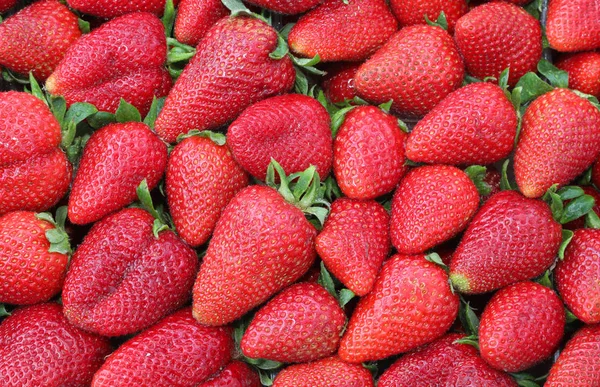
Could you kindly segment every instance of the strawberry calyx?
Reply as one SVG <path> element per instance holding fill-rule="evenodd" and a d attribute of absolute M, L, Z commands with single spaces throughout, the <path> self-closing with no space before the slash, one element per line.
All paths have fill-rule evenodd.
<path fill-rule="evenodd" d="M 472 165 L 465 169 L 464 171 L 474 184 L 481 198 L 490 194 L 492 189 L 491 185 L 486 182 L 485 179 L 487 171 L 487 167 L 476 165 Z"/>
<path fill-rule="evenodd" d="M 65 229 L 65 224 L 67 216 L 67 206 L 62 206 L 57 209 L 54 218 L 50 212 L 45 212 L 36 214 L 36 218 L 50 223 L 55 227 L 52 229 L 46 230 L 45 235 L 50 244 L 48 252 L 53 253 L 58 253 L 67 255 L 70 257 L 72 253 L 72 249 L 69 240 L 69 236 Z"/>
<path fill-rule="evenodd" d="M 320 266 L 320 272 L 318 280 L 318 284 L 322 286 L 338 301 L 339 305 L 343 308 L 356 296 L 354 292 L 347 288 L 343 288 L 341 282 L 333 277 L 329 272 L 326 267 L 323 261 L 321 261 Z M 340 288 L 340 290 L 336 292 L 336 287 Z"/>
<path fill-rule="evenodd" d="M 7 311 L 5 305 L 0 303 L 0 318 L 2 317 L 6 317 L 11 315 L 11 313 Z"/>
<path fill-rule="evenodd" d="M 542 199 L 547 202 L 550 206 L 554 219 L 563 225 L 586 215 L 586 220 L 594 224 L 598 223 L 596 214 L 591 215 L 595 202 L 593 197 L 586 194 L 582 188 L 577 186 L 566 186 L 559 189 L 557 183 L 547 190 Z"/>
<path fill-rule="evenodd" d="M 427 24 L 431 26 L 439 27 L 445 30 L 446 31 L 448 31 L 448 24 L 446 16 L 444 12 L 443 10 L 439 15 L 436 21 L 431 21 L 425 13 L 424 18 Z"/>
<path fill-rule="evenodd" d="M 136 190 L 139 201 L 139 203 L 134 203 L 129 207 L 134 207 L 143 209 L 150 213 L 155 219 L 153 225 L 153 234 L 156 239 L 159 233 L 165 230 L 169 230 L 174 231 L 175 229 L 172 220 L 169 215 L 165 210 L 163 205 L 161 204 L 155 207 L 148 186 L 147 181 L 145 178 L 139 185 Z"/>
<path fill-rule="evenodd" d="M 188 133 L 182 134 L 177 137 L 177 144 L 188 138 L 193 137 L 200 137 L 207 138 L 211 140 L 216 144 L 220 146 L 225 145 L 226 141 L 226 137 L 224 134 L 211 131 L 207 130 L 202 131 L 195 129 L 191 129 Z"/>

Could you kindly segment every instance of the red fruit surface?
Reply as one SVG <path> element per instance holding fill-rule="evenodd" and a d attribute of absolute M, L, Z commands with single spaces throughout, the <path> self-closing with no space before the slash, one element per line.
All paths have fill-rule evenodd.
<path fill-rule="evenodd" d="M 136 107 L 143 116 L 148 112 L 154 97 L 166 96 L 173 82 L 164 66 L 167 50 L 164 28 L 160 20 L 154 15 L 147 13 L 131 13 L 105 23 L 90 33 L 83 36 L 68 49 L 64 57 L 46 82 L 46 88 L 52 95 L 62 95 L 70 105 L 76 102 L 87 102 L 93 104 L 101 111 L 116 112 L 122 98 Z"/>
<path fill-rule="evenodd" d="M 230 201 L 218 221 L 194 285 L 193 308 L 195 318 L 203 324 L 212 325 L 224 325 L 240 317 L 301 277 L 311 266 L 316 256 L 314 245 L 316 230 L 306 219 L 301 210 L 285 201 L 277 191 L 265 186 L 255 185 L 243 189 Z"/>
<path fill-rule="evenodd" d="M 67 50 L 81 35 L 76 15 L 71 12 L 67 7 L 55 0 L 43 0 L 26 7 L 0 24 L 0 65 L 20 74 L 29 74 L 31 71 L 36 79 L 45 80 L 53 71 L 65 54 Z"/>
<path fill-rule="evenodd" d="M 595 0 L 551 0 L 548 5 L 546 29 L 546 33 L 550 46 L 560 52 L 568 52 L 592 50 L 600 47 L 600 8 Z"/>
<path fill-rule="evenodd" d="M 309 387 L 318 386 L 341 387 L 374 387 L 373 379 L 369 371 L 361 365 L 347 363 L 336 357 L 331 357 L 314 362 L 289 366 L 279 372 L 273 383 L 273 387 Z"/>
<path fill-rule="evenodd" d="M 594 96 L 600 98 L 600 53 L 594 52 L 582 52 L 564 56 L 554 63 L 556 67 L 567 72 L 569 76 L 569 87 Z"/>
<path fill-rule="evenodd" d="M 321 84 L 324 90 L 326 96 L 331 103 L 340 103 L 346 100 L 352 100 L 356 95 L 354 80 L 355 75 L 361 63 L 351 63 L 349 64 L 335 65 L 328 69 L 327 74 L 324 78 Z"/>
<path fill-rule="evenodd" d="M 366 59 L 381 47 L 398 29 L 398 23 L 384 0 L 349 0 L 347 5 L 341 0 L 326 0 L 323 4 L 301 17 L 289 32 L 288 42 L 291 50 L 298 55 L 309 58 L 319 55 L 322 62 L 343 61 L 361 61 Z"/>
<path fill-rule="evenodd" d="M 67 0 L 68 5 L 72 8 L 82 13 L 102 18 L 112 18 L 131 13 L 140 12 L 148 12 L 153 13 L 159 16 L 162 15 L 165 5 L 166 0 L 130 0 L 126 1 L 118 0 Z M 175 5 L 177 5 L 178 0 L 174 0 Z"/>
<path fill-rule="evenodd" d="M 32 306 L 16 310 L 0 324 L 0 384 L 4 387 L 61 387 L 65 386 L 80 387 L 89 386 L 93 376 L 111 350 L 108 340 L 81 330 L 70 324 L 63 315 L 60 305 L 52 303 Z"/>
<path fill-rule="evenodd" d="M 390 229 L 392 243 L 399 253 L 408 254 L 414 254 L 423 252 L 454 237 L 464 229 L 479 207 L 479 195 L 476 187 L 467 174 L 455 167 L 443 165 L 432 165 L 419 167 L 408 172 L 401 182 L 393 197 L 392 204 L 392 214 Z"/>
<path fill-rule="evenodd" d="M 426 24 L 425 15 L 431 21 L 436 21 L 441 12 L 444 12 L 448 25 L 449 32 L 452 33 L 458 19 L 468 11 L 467 0 L 391 0 L 390 5 L 394 14 L 402 26 L 406 26 L 418 24 Z"/>
<path fill-rule="evenodd" d="M 454 367 L 451 371 L 446 382 L 445 386 L 452 387 L 474 386 L 481 387 L 516 387 L 518 386 L 514 379 L 509 375 L 505 373 L 489 367 L 480 357 L 470 357 L 461 362 L 458 366 Z"/>
<path fill-rule="evenodd" d="M 250 366 L 243 362 L 239 361 L 233 361 L 217 374 L 198 386 L 199 387 L 262 387 L 259 376 Z"/>
<path fill-rule="evenodd" d="M 600 216 L 600 192 L 592 186 L 581 186 L 585 194 L 593 197 L 595 201 L 595 205 L 591 210 Z M 587 217 L 583 216 L 579 218 L 567 223 L 563 225 L 563 229 L 574 230 L 586 227 L 585 226 L 586 218 Z M 565 201 L 565 206 L 570 201 Z"/>
<path fill-rule="evenodd" d="M 517 115 L 513 106 L 499 86 L 489 83 L 472 83 L 451 93 L 421 120 L 417 124 L 408 137 L 406 144 L 406 157 L 414 162 L 435 163 L 455 165 L 492 164 L 506 158 L 512 150 L 517 129 Z"/>
<path fill-rule="evenodd" d="M 481 196 L 482 203 L 486 201 L 501 190 L 500 181 L 501 183 L 501 175 L 499 171 L 493 166 L 486 166 L 486 174 L 483 180 L 491 189 L 489 194 Z"/>
<path fill-rule="evenodd" d="M 0 13 L 4 12 L 8 10 L 14 6 L 17 2 L 17 0 L 0 0 Z"/>
<path fill-rule="evenodd" d="M 459 304 L 458 296 L 451 291 L 447 275 L 442 268 L 426 260 L 423 255 L 407 256 L 395 255 L 384 264 L 376 281 L 373 290 L 359 301 L 340 344 L 339 353 L 340 358 L 349 362 L 356 363 L 381 359 L 417 348 L 442 336 L 451 326 L 457 316 Z"/>
<path fill-rule="evenodd" d="M 542 53 L 542 32 L 539 21 L 529 14 L 522 8 L 516 5 L 504 2 L 494 2 L 481 5 L 473 9 L 459 20 L 456 25 L 454 37 L 457 46 L 464 60 L 467 72 L 477 78 L 498 77 L 506 68 L 510 68 L 508 84 L 514 86 L 523 75 L 530 71 L 535 72 Z"/>
<path fill-rule="evenodd" d="M 391 245 L 389 233 L 389 215 L 382 205 L 374 201 L 363 201 L 346 198 L 339 198 L 332 203 L 330 213 L 323 227 L 316 240 L 316 250 L 329 270 L 348 288 L 359 296 L 364 296 L 372 289 L 381 265 L 390 252 Z"/>
<path fill-rule="evenodd" d="M 482 206 L 469 225 L 450 262 L 450 275 L 454 288 L 462 293 L 484 293 L 501 288 L 513 283 L 529 279 L 542 274 L 554 261 L 562 238 L 560 224 L 553 219 L 549 206 L 541 200 L 529 199 L 514 191 L 501 191 L 493 196 Z"/>
<path fill-rule="evenodd" d="M 279 163 L 287 174 L 302 172 L 312 165 L 316 167 L 320 177 L 324 178 L 330 173 L 333 155 L 329 113 L 316 99 L 301 94 L 289 94 L 281 96 L 275 96 L 256 103 L 249 107 L 229 126 L 227 134 L 227 143 L 236 161 L 253 176 L 261 180 L 265 179 L 268 166 L 273 158 Z"/>
<path fill-rule="evenodd" d="M 127 387 L 131 386 L 150 387 L 195 386 L 203 382 L 227 364 L 231 358 L 233 346 L 230 327 L 205 327 L 193 319 L 190 308 L 185 308 L 163 319 L 158 323 L 127 341 L 108 357 L 102 367 L 94 376 L 91 387 Z"/>
<path fill-rule="evenodd" d="M 566 89 L 556 89 L 539 97 L 531 103 L 524 114 L 522 127 L 514 158 L 514 169 L 516 181 L 522 193 L 528 197 L 541 197 L 553 184 L 566 185 L 592 165 L 600 153 L 600 111 L 585 99 Z"/>
<path fill-rule="evenodd" d="M 78 171 L 75 177 L 69 198 L 68 211 L 71 222 L 75 224 L 84 224 L 96 221 L 124 207 L 137 199 L 136 189 L 143 180 L 147 180 L 148 188 L 151 190 L 157 185 L 165 170 L 167 162 L 167 147 L 145 124 L 133 122 L 111 124 L 96 131 L 87 142 L 81 158 Z"/>
<path fill-rule="evenodd" d="M 593 166 L 592 170 L 592 174 L 591 178 L 593 183 L 596 187 L 596 188 L 600 188 L 600 161 L 596 161 Z"/>
<path fill-rule="evenodd" d="M 381 104 L 393 100 L 392 110 L 403 116 L 423 116 L 431 110 L 450 93 L 459 87 L 464 77 L 464 65 L 452 37 L 443 28 L 426 25 L 417 25 L 403 28 L 389 39 L 386 44 L 359 68 L 355 78 L 355 85 L 358 95 L 375 104 Z"/>
<path fill-rule="evenodd" d="M 248 0 L 247 2 L 279 13 L 288 14 L 296 14 L 303 13 L 318 5 L 324 1 L 322 0 Z"/>
<path fill-rule="evenodd" d="M 193 46 L 197 46 L 198 44 L 216 22 L 230 13 L 220 0 L 182 0 L 178 8 L 177 15 L 174 27 L 174 34 L 178 41 L 185 44 Z"/>
<path fill-rule="evenodd" d="M 209 30 L 198 50 L 179 78 L 166 99 L 165 104 L 156 121 L 156 131 L 160 137 L 169 142 L 174 142 L 179 134 L 186 133 L 192 129 L 204 130 L 217 128 L 234 120 L 245 108 L 263 99 L 288 92 L 294 86 L 295 70 L 288 55 L 280 59 L 273 59 L 268 56 L 277 48 L 277 33 L 273 28 L 258 19 L 245 17 L 224 17 Z"/>
<path fill-rule="evenodd" d="M 170 231 L 163 231 L 156 238 L 152 232 L 154 217 L 141 209 L 129 208 L 107 217 L 95 224 L 75 252 L 65 282 L 62 294 L 65 315 L 73 323 L 81 328 L 107 336 L 118 336 L 134 333 L 146 328 L 186 303 L 189 299 L 198 264 L 195 252 Z"/>

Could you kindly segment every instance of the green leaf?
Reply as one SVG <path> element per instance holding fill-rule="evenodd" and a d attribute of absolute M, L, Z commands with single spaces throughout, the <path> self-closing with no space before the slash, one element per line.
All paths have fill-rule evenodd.
<path fill-rule="evenodd" d="M 283 58 L 288 54 L 289 50 L 288 44 L 282 36 L 278 34 L 277 37 L 277 45 L 275 49 L 275 50 L 270 53 L 269 52 L 269 57 L 276 60 L 279 60 Z"/>
<path fill-rule="evenodd" d="M 557 188 L 557 184 L 555 184 L 549 188 L 541 199 L 545 201 L 549 204 L 553 217 L 556 221 L 560 221 L 560 220 L 563 215 L 564 209 L 564 205 L 562 200 L 560 196 L 556 192 Z"/>
<path fill-rule="evenodd" d="M 460 339 L 454 341 L 455 344 L 465 344 L 470 345 L 478 349 L 479 351 L 479 347 L 478 338 L 475 336 L 470 336 Z"/>
<path fill-rule="evenodd" d="M 527 380 L 525 379 L 523 380 L 518 380 L 517 382 L 518 386 L 523 387 L 541 387 L 537 383 L 531 380 Z"/>
<path fill-rule="evenodd" d="M 308 80 L 306 76 L 303 71 L 296 67 L 295 69 L 296 73 L 295 83 L 294 88 L 295 92 L 299 94 L 307 95 L 309 90 L 308 85 Z"/>
<path fill-rule="evenodd" d="M 289 33 L 295 24 L 296 23 L 287 23 L 279 32 L 279 33 L 284 39 L 288 40 L 288 37 Z"/>
<path fill-rule="evenodd" d="M 31 94 L 33 95 L 44 102 L 48 107 L 50 107 L 46 98 L 39 84 L 31 72 L 29 74 L 29 79 L 31 90 Z"/>
<path fill-rule="evenodd" d="M 175 8 L 172 0 L 166 0 L 163 16 L 161 19 L 163 26 L 164 26 L 165 34 L 167 37 L 171 36 L 173 30 L 173 26 L 175 21 Z"/>
<path fill-rule="evenodd" d="M 553 284 L 550 278 L 551 272 L 552 271 L 548 270 L 547 271 L 534 281 L 548 288 L 553 289 Z"/>
<path fill-rule="evenodd" d="M 431 21 L 425 13 L 424 18 L 427 24 L 433 26 L 441 27 L 443 29 L 447 31 L 448 29 L 448 24 L 446 16 L 444 12 L 442 11 L 435 22 Z"/>
<path fill-rule="evenodd" d="M 506 68 L 500 75 L 499 79 L 498 80 L 498 85 L 504 90 L 508 88 L 508 82 L 510 70 L 510 68 Z"/>
<path fill-rule="evenodd" d="M 82 34 L 88 34 L 90 31 L 90 23 L 80 18 L 78 18 L 78 25 L 80 30 Z"/>
<path fill-rule="evenodd" d="M 510 183 L 507 175 L 508 167 L 510 161 L 508 159 L 503 163 L 501 173 L 501 179 L 500 184 L 501 190 L 513 190 L 513 188 Z"/>
<path fill-rule="evenodd" d="M 355 106 L 349 106 L 344 108 L 343 108 L 334 113 L 331 118 L 331 126 L 332 136 L 334 137 L 336 136 L 339 129 L 343 123 L 345 119 L 346 114 L 350 111 L 357 107 Z"/>
<path fill-rule="evenodd" d="M 151 105 L 150 110 L 142 122 L 152 129 L 154 129 L 156 119 L 158 115 L 163 108 L 166 97 L 157 98 L 153 96 L 153 101 Z"/>
<path fill-rule="evenodd" d="M 541 59 L 538 63 L 537 67 L 539 72 L 546 77 L 552 86 L 559 88 L 568 88 L 568 73 L 565 71 L 559 69 L 546 59 Z"/>
<path fill-rule="evenodd" d="M 479 79 L 467 74 L 468 75 L 465 75 L 463 82 L 463 86 L 466 85 L 473 83 L 479 83 L 483 82 L 483 81 Z"/>
<path fill-rule="evenodd" d="M 146 179 L 143 179 L 141 183 L 138 186 L 136 190 L 137 196 L 142 206 L 142 208 L 149 212 L 155 219 L 161 220 L 162 217 L 155 208 L 152 199 Z"/>
<path fill-rule="evenodd" d="M 36 214 L 36 218 L 46 221 L 52 224 L 55 228 L 46 230 L 45 234 L 46 238 L 50 243 L 50 246 L 48 250 L 51 253 L 57 253 L 70 255 L 72 251 L 69 240 L 69 236 L 66 232 L 64 227 L 67 215 L 67 206 L 61 206 L 56 211 L 56 215 L 55 219 L 49 212 L 40 213 Z"/>
<path fill-rule="evenodd" d="M 62 133 L 61 146 L 64 149 L 68 148 L 73 142 L 75 138 L 77 126 L 76 126 L 75 122 L 71 121 L 63 125 L 62 129 Z"/>
<path fill-rule="evenodd" d="M 4 304 L 0 304 L 0 317 L 4 317 L 12 315 L 6 309 L 5 305 Z"/>
<path fill-rule="evenodd" d="M 486 175 L 487 171 L 487 168 L 482 166 L 476 165 L 467 167 L 464 171 L 473 182 L 476 187 L 478 191 L 480 196 L 488 196 L 491 192 L 492 188 L 485 180 Z"/>
<path fill-rule="evenodd" d="M 320 275 L 318 279 L 318 283 L 324 287 L 331 295 L 337 299 L 337 294 L 335 290 L 335 286 L 333 280 L 333 279 L 330 274 L 327 270 L 323 262 L 321 262 L 320 266 L 321 268 Z"/>
<path fill-rule="evenodd" d="M 521 105 L 522 99 L 522 87 L 515 87 L 510 95 L 510 100 L 512 103 L 517 113 L 519 113 Z"/>
<path fill-rule="evenodd" d="M 560 196 L 561 200 L 565 200 L 574 199 L 584 195 L 584 191 L 581 187 L 575 186 L 566 186 L 557 191 L 557 193 Z"/>
<path fill-rule="evenodd" d="M 447 271 L 449 270 L 447 266 L 444 263 L 438 253 L 433 252 L 425 256 L 425 258 L 426 260 L 435 264 L 441 267 L 445 270 Z"/>
<path fill-rule="evenodd" d="M 256 359 L 245 357 L 246 361 L 256 367 L 262 370 L 273 370 L 281 367 L 282 363 L 275 361 L 264 359 Z"/>
<path fill-rule="evenodd" d="M 524 7 L 525 10 L 535 18 L 539 20 L 541 16 L 542 10 L 542 0 L 534 0 Z"/>
<path fill-rule="evenodd" d="M 62 128 L 64 119 L 67 109 L 66 100 L 61 96 L 52 96 L 50 102 L 52 112 L 55 117 L 59 123 Z"/>
<path fill-rule="evenodd" d="M 574 234 L 573 231 L 564 229 L 562 231 L 562 241 L 560 247 L 559 246 L 558 256 L 560 260 L 564 260 L 564 255 L 565 251 L 572 239 Z"/>
<path fill-rule="evenodd" d="M 571 311 L 566 308 L 565 309 L 566 324 L 572 323 L 578 320 L 578 319 Z"/>
<path fill-rule="evenodd" d="M 371 362 L 362 363 L 362 366 L 366 369 L 371 373 L 371 375 L 375 377 L 378 373 L 379 372 L 377 362 L 373 362 L 375 361 Z"/>
<path fill-rule="evenodd" d="M 188 62 L 196 53 L 196 51 L 187 51 L 182 49 L 178 47 L 174 47 L 168 51 L 167 56 L 167 64 L 170 65 L 181 62 Z"/>
<path fill-rule="evenodd" d="M 393 104 L 393 100 L 389 100 L 388 102 L 379 105 L 379 107 L 380 109 L 387 113 L 389 113 L 392 105 Z"/>
<path fill-rule="evenodd" d="M 521 96 L 522 103 L 527 103 L 544 94 L 553 90 L 554 89 L 552 86 L 540 79 L 538 75 L 532 72 L 530 72 L 521 77 L 515 87 L 522 87 Z"/>
<path fill-rule="evenodd" d="M 93 105 L 89 103 L 82 102 L 78 102 L 73 104 L 68 110 L 65 115 L 64 120 L 66 122 L 74 122 L 76 126 L 78 124 L 92 115 L 98 113 L 97 108 Z"/>
<path fill-rule="evenodd" d="M 348 289 L 345 288 L 340 290 L 339 295 L 339 303 L 342 308 L 351 300 L 356 296 L 355 293 Z"/>
<path fill-rule="evenodd" d="M 132 105 L 126 101 L 121 97 L 120 103 L 115 114 L 117 122 L 121 123 L 128 122 L 141 122 L 141 115 L 136 107 Z"/>
<path fill-rule="evenodd" d="M 103 127 L 109 124 L 117 122 L 116 116 L 114 114 L 107 112 L 99 112 L 87 118 L 88 123 L 92 128 L 97 129 Z"/>
<path fill-rule="evenodd" d="M 231 11 L 231 16 L 234 17 L 242 15 L 251 16 L 254 14 L 239 0 L 221 0 L 222 4 Z"/>
<path fill-rule="evenodd" d="M 586 215 L 585 224 L 586 228 L 600 229 L 600 219 L 596 212 L 592 210 Z"/>
<path fill-rule="evenodd" d="M 461 300 L 460 307 L 459 315 L 461 323 L 468 334 L 472 337 L 478 337 L 479 322 L 480 323 L 479 319 L 475 313 L 473 309 L 468 302 Z"/>
<path fill-rule="evenodd" d="M 261 385 L 264 386 L 269 387 L 273 385 L 273 379 L 269 373 L 261 370 L 259 370 L 259 376 Z"/>
<path fill-rule="evenodd" d="M 211 139 L 215 143 L 220 146 L 225 145 L 226 141 L 226 136 L 222 133 L 215 132 L 207 130 L 203 131 L 200 131 L 196 129 L 192 129 L 188 133 L 182 134 L 177 137 L 177 144 L 187 138 L 197 136 Z"/>
<path fill-rule="evenodd" d="M 577 95 L 587 100 L 598 109 L 600 109 L 600 104 L 597 98 L 594 96 L 580 92 L 580 91 L 574 89 L 570 91 L 574 92 Z"/>
<path fill-rule="evenodd" d="M 562 224 L 565 224 L 581 217 L 589 213 L 595 205 L 595 201 L 593 197 L 589 195 L 584 195 L 574 199 L 567 204 L 564 208 L 564 210 L 559 222 Z"/>

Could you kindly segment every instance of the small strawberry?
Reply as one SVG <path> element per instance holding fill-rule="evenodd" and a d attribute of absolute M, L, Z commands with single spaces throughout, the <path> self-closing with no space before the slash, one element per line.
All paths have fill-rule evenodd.
<path fill-rule="evenodd" d="M 595 0 L 551 0 L 548 6 L 546 28 L 546 33 L 550 46 L 560 52 L 569 52 L 593 50 L 600 47 L 600 8 Z"/>
<path fill-rule="evenodd" d="M 329 68 L 326 75 L 323 79 L 322 84 L 325 94 L 328 100 L 333 103 L 340 103 L 346 100 L 351 100 L 356 96 L 356 92 L 354 84 L 354 78 L 360 64 L 352 63 L 346 63 L 348 64 L 335 65 Z"/>
<path fill-rule="evenodd" d="M 595 201 L 595 204 L 592 210 L 596 215 L 600 216 L 600 192 L 592 186 L 581 186 L 582 189 L 585 195 L 588 195 L 593 197 Z M 580 229 L 585 227 L 585 217 L 580 217 L 563 225 L 563 229 L 573 230 Z M 565 204 L 569 204 L 566 201 Z"/>
<path fill-rule="evenodd" d="M 391 0 L 390 5 L 394 14 L 402 26 L 406 26 L 418 24 L 426 24 L 425 16 L 432 21 L 437 20 L 442 11 L 444 12 L 448 25 L 449 32 L 452 33 L 458 19 L 468 11 L 468 5 L 466 0 Z"/>
<path fill-rule="evenodd" d="M 174 36 L 182 43 L 193 46 L 197 46 L 202 39 L 213 25 L 219 20 L 230 13 L 220 0 L 182 0 L 179 5 L 176 19 L 174 27 Z"/>
<path fill-rule="evenodd" d="M 157 15 L 161 15 L 165 7 L 166 0 L 130 0 L 126 1 L 116 0 L 67 0 L 68 5 L 79 12 L 106 19 L 113 18 L 131 13 L 140 12 L 149 12 Z M 175 6 L 179 0 L 174 0 Z"/>
<path fill-rule="evenodd" d="M 247 0 L 248 3 L 280 13 L 293 15 L 303 13 L 318 5 L 325 0 Z"/>
<path fill-rule="evenodd" d="M 240 361 L 233 361 L 215 375 L 208 379 L 200 385 L 196 385 L 199 387 L 262 387 L 258 374 L 249 366 L 245 363 Z"/>
<path fill-rule="evenodd" d="M 336 357 L 332 357 L 313 362 L 289 366 L 278 373 L 273 383 L 272 387 L 312 387 L 317 386 L 340 387 L 374 387 L 373 379 L 369 371 L 361 365 L 347 363 Z"/>
<path fill-rule="evenodd" d="M 16 4 L 18 0 L 0 0 L 0 13 L 2 13 L 9 10 L 11 8 Z"/>
<path fill-rule="evenodd" d="M 582 52 L 563 56 L 555 63 L 556 67 L 567 72 L 568 74 L 569 87 L 594 96 L 600 98 L 600 53 L 596 52 Z"/>

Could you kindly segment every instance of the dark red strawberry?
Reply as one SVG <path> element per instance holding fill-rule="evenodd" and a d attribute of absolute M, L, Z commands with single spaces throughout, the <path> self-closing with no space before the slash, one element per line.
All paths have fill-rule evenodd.
<path fill-rule="evenodd" d="M 426 24 L 425 16 L 431 21 L 436 21 L 441 13 L 444 12 L 448 25 L 448 30 L 452 33 L 458 19 L 468 11 L 467 0 L 391 0 L 390 5 L 394 14 L 402 26 L 406 26 L 418 24 Z"/>
<path fill-rule="evenodd" d="M 230 13 L 220 0 L 182 0 L 179 5 L 176 19 L 174 27 L 174 34 L 178 41 L 191 46 L 196 46 L 216 22 Z"/>
<path fill-rule="evenodd" d="M 32 306 L 17 310 L 0 324 L 0 384 L 4 387 L 30 387 L 89 386 L 94 373 L 98 370 L 111 350 L 108 340 L 81 330 L 70 324 L 64 316 L 60 305 L 52 303 Z"/>
<path fill-rule="evenodd" d="M 565 185 L 587 169 L 600 155 L 600 111 L 585 99 L 566 89 L 556 89 L 539 97 L 530 104 L 523 117 L 522 128 L 514 159 L 514 170 L 516 181 L 521 191 L 526 197 L 541 197 L 553 184 Z"/>
<path fill-rule="evenodd" d="M 374 387 L 373 379 L 369 371 L 361 365 L 347 363 L 336 357 L 332 357 L 309 363 L 294 365 L 288 367 L 279 372 L 273 383 L 273 387 L 310 387 L 317 386 L 340 387 Z"/>
<path fill-rule="evenodd" d="M 484 202 L 497 193 L 500 192 L 501 188 L 500 181 L 501 183 L 501 175 L 499 171 L 493 166 L 486 166 L 486 173 L 484 177 L 483 182 L 489 186 L 490 190 L 489 194 L 485 195 L 481 195 L 482 202 Z"/>
<path fill-rule="evenodd" d="M 218 373 L 201 384 L 197 387 L 262 387 L 258 374 L 249 366 L 245 363 L 240 361 L 232 361 Z"/>
<path fill-rule="evenodd" d="M 323 2 L 323 0 L 247 0 L 248 3 L 253 4 L 259 6 L 263 8 L 269 9 L 279 13 L 288 14 L 298 14 L 303 13 Z"/>
<path fill-rule="evenodd" d="M 112 18 L 123 15 L 140 11 L 153 13 L 157 15 L 161 15 L 165 7 L 165 0 L 131 0 L 127 1 L 115 0 L 67 0 L 68 5 L 72 8 L 80 12 L 102 18 Z M 175 6 L 179 0 L 174 0 Z"/>
<path fill-rule="evenodd" d="M 410 134 L 406 143 L 406 157 L 415 162 L 435 163 L 455 165 L 492 164 L 506 158 L 512 150 L 517 130 L 517 115 L 513 106 L 499 86 L 489 83 L 473 83 L 458 89 L 449 95 L 421 120 L 417 124 Z"/>
<path fill-rule="evenodd" d="M 17 0 L 0 0 L 0 13 L 2 13 L 8 10 L 14 6 L 17 2 Z"/>
<path fill-rule="evenodd" d="M 417 25 L 404 28 L 390 38 L 385 45 L 359 68 L 355 78 L 355 86 L 359 96 L 379 105 L 393 100 L 392 110 L 403 116 L 423 116 L 431 110 L 450 93 L 459 87 L 464 77 L 464 65 L 452 37 L 443 28 L 426 25 Z"/>
<path fill-rule="evenodd" d="M 333 103 L 340 103 L 346 100 L 351 100 L 356 96 L 356 92 L 354 84 L 354 78 L 360 64 L 351 63 L 334 66 L 328 69 L 327 74 L 324 78 L 322 84 L 325 94 L 329 101 Z"/>
<path fill-rule="evenodd" d="M 562 238 L 560 224 L 553 219 L 549 206 L 541 200 L 529 199 L 514 191 L 501 191 L 493 196 L 482 206 L 469 225 L 450 262 L 450 278 L 455 289 L 463 293 L 485 293 L 521 281 L 541 275 L 554 261 Z"/>
<path fill-rule="evenodd" d="M 592 186 L 583 186 L 581 187 L 583 190 L 585 195 L 588 195 L 593 197 L 595 201 L 595 205 L 591 210 L 596 213 L 596 215 L 600 216 L 600 192 Z M 581 217 L 563 225 L 563 229 L 574 230 L 586 227 L 585 226 L 585 217 Z M 569 203 L 566 200 L 565 205 Z"/>
<path fill-rule="evenodd" d="M 596 97 L 600 97 L 600 53 L 596 52 L 582 52 L 563 56 L 555 63 L 556 67 L 567 72 L 569 77 L 569 88 L 578 90 L 584 93 L 592 95 Z"/>
<path fill-rule="evenodd" d="M 164 66 L 167 50 L 164 28 L 159 18 L 149 13 L 131 13 L 108 22 L 90 33 L 83 36 L 68 49 L 63 59 L 46 82 L 46 88 L 52 95 L 62 95 L 69 105 L 78 102 L 88 102 L 96 106 L 99 110 L 115 113 L 122 98 L 133 105 L 144 115 L 148 112 L 154 97 L 161 97 L 167 94 L 173 82 Z"/>
<path fill-rule="evenodd" d="M 136 189 L 145 178 L 150 190 L 156 186 L 163 175 L 167 162 L 167 147 L 145 124 L 133 122 L 112 124 L 104 127 L 93 134 L 85 146 L 69 198 L 68 210 L 70 221 L 75 224 L 84 224 L 93 222 L 128 205 L 137 198 Z"/>
<path fill-rule="evenodd" d="M 227 364 L 231 358 L 233 349 L 233 341 L 230 327 L 207 327 L 200 324 L 192 317 L 190 308 L 186 308 L 165 318 L 155 325 L 126 342 L 108 357 L 94 377 L 91 387 L 118 387 L 141 386 L 166 387 L 177 386 L 204 386 L 203 382 Z"/>
<path fill-rule="evenodd" d="M 153 235 L 154 218 L 142 209 L 130 208 L 108 216 L 94 225 L 76 251 L 66 278 L 62 294 L 65 315 L 73 324 L 87 330 L 107 336 L 117 336 L 134 333 L 151 325 L 186 303 L 189 299 L 198 264 L 196 253 L 171 231 L 161 231 L 157 237 Z"/>
<path fill-rule="evenodd" d="M 175 142 L 178 135 L 185 133 L 192 129 L 204 130 L 217 128 L 234 120 L 245 108 L 265 98 L 288 92 L 294 85 L 295 71 L 290 58 L 286 55 L 279 59 L 273 59 L 269 55 L 275 51 L 278 43 L 277 33 L 272 27 L 257 19 L 245 17 L 226 17 L 217 22 L 208 32 L 198 50 L 177 81 L 166 100 L 163 108 L 156 121 L 156 132 L 166 141 Z"/>
<path fill-rule="evenodd" d="M 600 8 L 595 0 L 551 0 L 548 6 L 546 28 L 546 33 L 550 46 L 558 51 L 565 52 L 581 51 L 592 50 L 600 47 Z"/>

